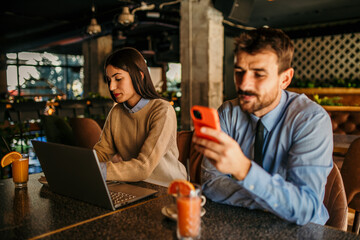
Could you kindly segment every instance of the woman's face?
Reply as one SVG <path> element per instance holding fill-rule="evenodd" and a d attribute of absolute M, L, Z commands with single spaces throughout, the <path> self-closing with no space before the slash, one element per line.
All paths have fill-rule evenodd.
<path fill-rule="evenodd" d="M 141 96 L 137 94 L 134 88 L 132 83 L 131 78 L 128 72 L 110 65 L 109 64 L 106 68 L 106 75 L 107 81 L 110 81 L 109 88 L 118 103 L 122 103 L 126 102 L 126 104 L 130 107 L 134 107 L 139 101 L 141 97 Z"/>

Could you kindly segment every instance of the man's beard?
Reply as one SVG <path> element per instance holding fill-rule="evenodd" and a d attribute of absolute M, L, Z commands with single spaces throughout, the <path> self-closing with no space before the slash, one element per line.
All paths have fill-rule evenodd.
<path fill-rule="evenodd" d="M 272 95 L 265 98 L 261 101 L 260 97 L 256 92 L 250 91 L 244 91 L 240 89 L 236 92 L 238 93 L 239 103 L 240 107 L 243 112 L 246 112 L 252 114 L 265 108 L 272 104 L 275 100 L 274 96 L 276 96 L 277 95 Z M 248 102 L 242 99 L 241 96 L 241 95 L 248 96 L 253 96 L 257 98 L 252 100 L 251 102 Z"/>

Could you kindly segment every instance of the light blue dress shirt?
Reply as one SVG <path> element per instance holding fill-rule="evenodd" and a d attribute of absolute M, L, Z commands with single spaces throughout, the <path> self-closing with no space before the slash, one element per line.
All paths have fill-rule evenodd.
<path fill-rule="evenodd" d="M 286 220 L 302 225 L 311 222 L 324 225 L 329 217 L 323 201 L 327 177 L 333 166 L 332 156 L 333 142 L 332 127 L 330 117 L 323 108 L 303 95 L 283 90 L 280 102 L 277 107 L 261 118 L 264 126 L 263 167 L 257 165 L 254 161 L 254 145 L 256 125 L 258 118 L 254 115 L 242 112 L 237 99 L 225 102 L 218 110 L 222 130 L 237 141 L 245 155 L 252 160 L 252 165 L 244 181 L 237 181 L 228 174 L 221 174 L 205 157 L 202 166 L 202 173 L 203 191 L 206 196 L 214 201 L 227 204 L 246 207 L 252 209 L 260 209 L 268 211 Z"/>
<path fill-rule="evenodd" d="M 130 112 L 128 113 L 135 113 L 143 108 L 150 100 L 148 99 L 141 98 L 137 104 L 134 107 L 130 108 L 124 103 L 122 103 L 125 108 L 126 109 Z M 104 162 L 100 162 L 100 167 L 103 178 L 106 180 L 107 172 L 106 163 Z"/>
<path fill-rule="evenodd" d="M 139 101 L 134 107 L 130 108 L 127 106 L 125 102 L 123 103 L 122 103 L 125 108 L 126 109 L 130 112 L 128 113 L 135 113 L 141 110 L 150 100 L 148 99 L 141 98 Z"/>

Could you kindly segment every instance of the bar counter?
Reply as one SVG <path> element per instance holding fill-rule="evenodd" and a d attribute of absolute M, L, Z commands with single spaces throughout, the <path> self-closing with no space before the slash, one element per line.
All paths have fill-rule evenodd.
<path fill-rule="evenodd" d="M 111 211 L 53 193 L 48 187 L 41 184 L 38 180 L 42 174 L 30 174 L 27 189 L 16 190 L 11 179 L 0 180 L 0 239 L 140 239 L 176 239 L 176 222 L 164 216 L 160 211 L 163 207 L 173 202 L 173 198 L 166 194 L 167 189 L 163 187 L 141 182 L 136 185 L 152 188 L 158 190 L 158 194 L 123 207 L 115 211 Z M 266 212 L 219 204 L 207 200 L 204 207 L 206 212 L 202 219 L 202 234 L 201 239 L 337 239 L 360 239 L 357 235 L 332 228 L 311 223 L 304 226 L 298 226 L 280 219 L 273 215 Z"/>

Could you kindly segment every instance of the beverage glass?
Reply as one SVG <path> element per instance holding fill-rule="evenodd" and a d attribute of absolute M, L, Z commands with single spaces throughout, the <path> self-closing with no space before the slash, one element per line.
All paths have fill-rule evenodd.
<path fill-rule="evenodd" d="M 22 158 L 12 163 L 12 173 L 13 181 L 15 185 L 15 188 L 22 188 L 27 187 L 28 177 L 28 176 L 29 156 L 23 156 Z"/>
<path fill-rule="evenodd" d="M 201 207 L 206 203 L 206 198 L 202 195 L 201 186 L 195 185 L 195 190 L 190 191 L 190 194 L 185 195 L 180 193 L 177 194 L 176 203 L 177 201 L 177 235 L 178 239 L 185 240 L 199 239 L 201 231 Z"/>

